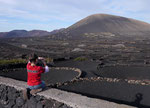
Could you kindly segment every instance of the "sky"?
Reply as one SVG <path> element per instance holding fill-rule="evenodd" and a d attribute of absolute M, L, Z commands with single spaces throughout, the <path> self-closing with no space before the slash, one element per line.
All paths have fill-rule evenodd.
<path fill-rule="evenodd" d="M 80 20 L 90 15 L 95 14 L 102 13 L 115 15 L 122 16 L 139 20 L 144 21 L 148 23 L 150 23 L 150 8 L 149 3 L 150 5 L 150 0 L 0 0 L 0 32 L 5 32 L 18 29 L 22 29 L 29 30 L 37 29 L 51 31 L 55 29 L 66 28 L 70 26 Z"/>

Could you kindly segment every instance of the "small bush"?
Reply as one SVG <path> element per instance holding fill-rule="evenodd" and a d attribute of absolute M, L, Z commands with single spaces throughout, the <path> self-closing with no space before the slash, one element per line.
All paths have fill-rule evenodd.
<path fill-rule="evenodd" d="M 78 57 L 73 60 L 75 61 L 85 61 L 89 59 L 85 57 L 84 57 Z"/>
<path fill-rule="evenodd" d="M 53 58 L 46 58 L 46 62 L 48 63 L 53 62 Z"/>

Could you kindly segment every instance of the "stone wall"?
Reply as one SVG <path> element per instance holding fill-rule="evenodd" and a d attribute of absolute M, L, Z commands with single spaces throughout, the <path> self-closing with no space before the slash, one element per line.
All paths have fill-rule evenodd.
<path fill-rule="evenodd" d="M 67 105 L 60 102 L 56 101 L 52 99 L 46 99 L 45 97 L 37 95 L 35 96 L 30 96 L 30 99 L 26 101 L 23 98 L 23 96 L 22 91 L 19 91 L 17 90 L 13 87 L 7 86 L 2 84 L 1 86 L 0 84 L 0 108 L 72 108 L 68 106 Z"/>
<path fill-rule="evenodd" d="M 61 70 L 71 70 L 77 72 L 78 74 L 74 79 L 80 78 L 80 77 L 82 73 L 82 71 L 78 68 L 65 67 L 50 67 L 50 69 Z"/>
<path fill-rule="evenodd" d="M 29 100 L 28 101 L 24 101 L 23 98 L 22 93 L 21 91 L 27 87 L 26 82 L 15 80 L 10 78 L 0 77 L 0 108 L 69 108 L 73 107 L 74 108 L 136 108 L 127 105 L 117 104 L 112 102 L 104 101 L 105 100 L 91 98 L 74 93 L 64 91 L 53 88 L 51 88 L 41 92 L 34 96 L 31 96 Z"/>

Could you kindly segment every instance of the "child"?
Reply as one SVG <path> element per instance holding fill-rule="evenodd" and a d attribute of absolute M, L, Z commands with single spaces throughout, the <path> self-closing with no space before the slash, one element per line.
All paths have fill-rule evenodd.
<path fill-rule="evenodd" d="M 39 57 L 35 54 L 34 53 L 29 56 L 29 61 L 27 65 L 27 72 L 28 76 L 27 83 L 28 87 L 27 89 L 23 91 L 23 95 L 25 100 L 28 99 L 28 94 L 31 93 L 29 94 L 34 94 L 41 91 L 45 88 L 45 82 L 43 81 L 41 81 L 41 74 L 44 73 L 49 72 L 49 68 L 46 64 L 43 57 Z M 44 68 L 40 66 L 37 66 L 38 60 L 41 60 L 44 65 Z"/>

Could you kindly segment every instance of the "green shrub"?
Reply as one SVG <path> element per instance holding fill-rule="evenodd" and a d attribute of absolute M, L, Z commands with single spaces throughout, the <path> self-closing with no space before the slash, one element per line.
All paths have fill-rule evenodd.
<path fill-rule="evenodd" d="M 48 63 L 53 62 L 53 58 L 46 58 L 46 62 Z"/>
<path fill-rule="evenodd" d="M 10 60 L 0 60 L 0 65 L 11 64 L 26 63 L 28 61 L 24 59 L 12 59 Z"/>
<path fill-rule="evenodd" d="M 89 59 L 85 57 L 84 57 L 78 57 L 73 60 L 75 61 L 85 61 Z"/>

